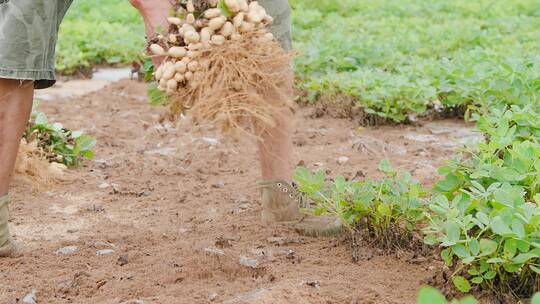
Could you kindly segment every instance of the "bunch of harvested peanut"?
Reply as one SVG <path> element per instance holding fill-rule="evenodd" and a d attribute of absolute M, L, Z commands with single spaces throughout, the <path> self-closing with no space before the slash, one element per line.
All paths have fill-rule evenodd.
<path fill-rule="evenodd" d="M 248 34 L 257 43 L 263 43 L 275 40 L 273 36 L 266 28 L 273 22 L 272 17 L 267 14 L 265 10 L 257 1 L 241 0 L 230 0 L 208 1 L 195 7 L 193 0 L 189 0 L 184 3 L 179 3 L 173 16 L 169 17 L 170 28 L 167 34 L 159 35 L 157 41 L 148 47 L 153 56 L 165 56 L 164 62 L 155 70 L 154 75 L 159 84 L 159 89 L 171 96 L 191 82 L 197 84 L 196 80 L 202 80 L 205 76 L 203 71 L 208 69 L 210 63 L 200 52 L 213 47 L 221 46 L 228 41 L 240 41 Z"/>

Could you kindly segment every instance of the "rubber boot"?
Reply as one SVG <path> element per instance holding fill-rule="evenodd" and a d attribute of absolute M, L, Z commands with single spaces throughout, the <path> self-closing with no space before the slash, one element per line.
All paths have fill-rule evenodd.
<path fill-rule="evenodd" d="M 6 194 L 6 196 L 0 197 L 0 258 L 5 257 L 9 257 L 14 256 L 15 252 L 15 248 L 10 238 L 8 224 L 9 215 L 8 206 L 9 198 Z"/>
<path fill-rule="evenodd" d="M 316 216 L 311 213 L 300 213 L 300 207 L 302 204 L 302 196 L 289 184 L 285 181 L 281 180 L 265 180 L 258 183 L 261 188 L 262 216 L 262 220 L 263 224 L 267 225 L 275 224 L 285 226 L 294 227 L 296 231 L 304 235 L 315 236 L 334 235 L 341 231 L 342 225 L 339 219 L 329 216 Z"/>

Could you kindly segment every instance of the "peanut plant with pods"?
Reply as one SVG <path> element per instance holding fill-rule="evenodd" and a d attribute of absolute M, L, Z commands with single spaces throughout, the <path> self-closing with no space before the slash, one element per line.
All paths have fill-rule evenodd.
<path fill-rule="evenodd" d="M 92 148 L 96 145 L 96 140 L 79 130 L 75 131 L 67 129 L 60 123 L 56 122 L 54 123 L 50 122 L 45 114 L 36 110 L 38 103 L 35 102 L 31 117 L 23 136 L 28 143 L 37 142 L 36 147 L 40 149 L 45 158 L 51 162 L 55 162 L 66 165 L 68 167 L 75 167 L 80 165 L 83 159 L 91 159 L 94 155 Z"/>

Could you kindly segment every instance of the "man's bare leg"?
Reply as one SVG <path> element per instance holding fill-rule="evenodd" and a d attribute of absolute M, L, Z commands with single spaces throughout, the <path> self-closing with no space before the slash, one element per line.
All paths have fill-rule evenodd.
<path fill-rule="evenodd" d="M 32 107 L 33 97 L 33 82 L 7 79 L 0 79 L 0 197 L 7 194 L 10 181 L 13 171 L 21 138 L 28 121 Z"/>
<path fill-rule="evenodd" d="M 9 198 L 7 195 L 22 135 L 29 118 L 32 106 L 33 96 L 33 82 L 7 79 L 0 79 L 0 257 L 9 256 L 13 254 L 13 246 L 9 240 L 9 236 L 8 221 L 9 217 L 8 206 Z"/>
<path fill-rule="evenodd" d="M 262 178 L 266 180 L 275 179 L 282 179 L 286 180 L 291 177 L 292 169 L 291 155 L 293 151 L 292 136 L 294 129 L 294 118 L 293 114 L 290 110 L 286 109 L 281 114 L 276 124 L 273 128 L 266 130 L 260 135 L 261 139 L 258 144 L 260 157 Z"/>
<path fill-rule="evenodd" d="M 296 192 L 287 181 L 292 177 L 292 157 L 293 143 L 292 139 L 294 128 L 294 118 L 293 113 L 289 110 L 284 110 L 278 120 L 276 126 L 261 133 L 261 140 L 259 143 L 259 150 L 263 180 L 259 183 L 261 187 L 262 220 L 265 225 L 279 224 L 285 224 L 293 227 L 302 234 L 315 236 L 324 235 L 331 235 L 337 233 L 341 230 L 341 223 L 335 218 L 331 216 L 315 216 L 312 214 L 302 214 L 300 211 L 301 200 Z"/>

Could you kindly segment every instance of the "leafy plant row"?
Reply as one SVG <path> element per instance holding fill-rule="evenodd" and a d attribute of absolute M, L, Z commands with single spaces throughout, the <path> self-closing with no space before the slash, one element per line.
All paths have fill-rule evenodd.
<path fill-rule="evenodd" d="M 474 1 L 444 1 L 392 0 L 376 1 L 357 0 L 335 1 L 324 0 L 306 1 L 292 1 L 294 8 L 294 27 L 295 47 L 299 52 L 296 62 L 299 86 L 310 93 L 311 101 L 316 102 L 321 95 L 343 94 L 354 98 L 357 106 L 366 112 L 396 122 L 404 121 L 432 109 L 446 109 L 465 108 L 470 105 L 475 110 L 490 107 L 512 105 L 538 104 L 540 85 L 540 57 L 537 50 L 540 46 L 539 2 L 534 0 L 503 2 L 486 0 Z"/>
<path fill-rule="evenodd" d="M 430 191 L 424 191 L 419 183 L 412 181 L 409 173 L 398 174 L 385 160 L 381 162 L 380 169 L 386 176 L 380 180 L 348 181 L 339 176 L 327 184 L 324 172 L 312 173 L 304 168 L 297 168 L 295 175 L 300 190 L 315 202 L 318 214 L 329 213 L 339 216 L 348 226 L 379 246 L 394 249 L 412 244 L 415 236 L 420 236 L 426 244 L 440 248 L 442 260 L 454 271 L 452 277 L 455 286 L 462 292 L 468 292 L 472 289 L 488 289 L 500 294 L 511 294 L 517 297 L 528 297 L 538 290 L 540 275 L 540 130 L 539 114 L 530 107 L 515 106 L 503 111 L 494 110 L 488 115 L 475 115 L 478 127 L 485 134 L 485 140 L 466 147 L 451 161 L 438 170 L 443 177 Z"/>

